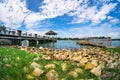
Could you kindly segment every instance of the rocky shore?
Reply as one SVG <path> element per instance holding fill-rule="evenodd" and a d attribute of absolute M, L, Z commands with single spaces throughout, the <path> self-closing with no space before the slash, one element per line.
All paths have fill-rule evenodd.
<path fill-rule="evenodd" d="M 106 79 L 111 77 L 117 75 L 115 78 L 115 80 L 119 80 L 120 78 L 119 73 L 113 72 L 115 73 L 108 72 L 110 71 L 105 71 L 105 68 L 110 69 L 120 69 L 120 53 L 114 53 L 114 54 L 108 51 L 103 48 L 95 47 L 89 47 L 83 48 L 79 50 L 80 49 L 70 50 L 63 49 L 61 50 L 53 49 L 38 47 L 40 48 L 30 47 L 13 46 L 11 47 L 27 51 L 33 54 L 43 54 L 42 58 L 43 57 L 46 60 L 56 60 L 71 61 L 76 63 L 76 67 L 77 66 L 81 68 L 76 68 L 76 69 L 68 73 L 70 75 L 74 75 L 72 76 L 77 77 L 79 73 L 82 73 L 82 69 L 89 70 L 90 70 L 91 73 L 97 76 L 101 80 L 106 80 Z M 44 67 L 48 69 L 51 68 L 51 69 L 46 75 L 48 78 L 48 80 L 60 80 L 58 79 L 58 75 L 57 73 L 54 69 L 57 67 L 54 65 L 58 63 L 53 63 L 55 64 L 48 64 Z M 35 66 L 40 65 L 35 62 L 30 65 L 33 65 L 35 69 L 34 69 L 33 73 L 36 77 L 37 76 L 41 75 L 44 71 L 43 71 L 37 67 Z M 65 62 L 61 64 L 62 70 L 62 71 L 66 71 L 67 69 L 67 64 L 69 64 Z M 34 60 L 36 61 L 40 59 L 40 57 L 36 57 Z M 28 77 L 30 77 L 29 74 Z M 61 79 L 64 80 L 66 79 Z M 90 79 L 93 80 L 95 79 Z"/>

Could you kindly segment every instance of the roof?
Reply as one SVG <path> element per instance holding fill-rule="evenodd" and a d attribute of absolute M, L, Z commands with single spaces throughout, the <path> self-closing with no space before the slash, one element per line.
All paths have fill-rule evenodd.
<path fill-rule="evenodd" d="M 46 33 L 44 34 L 49 35 L 57 35 L 57 33 L 51 30 Z"/>

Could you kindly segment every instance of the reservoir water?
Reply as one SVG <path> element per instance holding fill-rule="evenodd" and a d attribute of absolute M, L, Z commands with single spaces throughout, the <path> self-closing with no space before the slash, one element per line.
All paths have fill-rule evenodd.
<path fill-rule="evenodd" d="M 57 40 L 57 42 L 46 43 L 38 45 L 39 48 L 40 46 L 46 48 L 53 48 L 61 50 L 62 49 L 74 49 L 78 48 L 79 49 L 83 47 L 83 46 L 76 44 L 76 41 L 78 40 Z M 120 46 L 120 41 L 112 41 L 111 45 L 114 46 Z"/>

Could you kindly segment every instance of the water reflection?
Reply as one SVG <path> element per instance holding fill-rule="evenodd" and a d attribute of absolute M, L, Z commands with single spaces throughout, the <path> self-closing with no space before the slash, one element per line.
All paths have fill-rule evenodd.
<path fill-rule="evenodd" d="M 55 42 L 41 44 L 38 46 L 41 46 L 45 48 L 53 48 L 61 50 L 62 49 L 77 49 L 75 48 L 80 49 L 81 47 L 81 46 L 77 44 L 76 45 L 76 40 L 57 40 L 59 41 Z"/>

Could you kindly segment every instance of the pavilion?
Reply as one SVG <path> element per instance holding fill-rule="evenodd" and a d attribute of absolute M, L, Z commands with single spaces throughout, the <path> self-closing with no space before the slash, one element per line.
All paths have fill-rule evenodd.
<path fill-rule="evenodd" d="M 57 34 L 57 33 L 51 30 L 46 33 L 44 34 L 47 35 L 51 38 L 55 39 L 55 37 Z"/>

